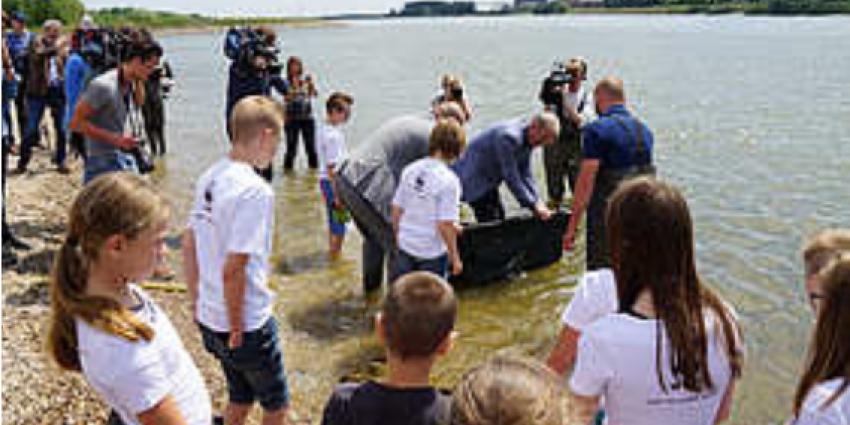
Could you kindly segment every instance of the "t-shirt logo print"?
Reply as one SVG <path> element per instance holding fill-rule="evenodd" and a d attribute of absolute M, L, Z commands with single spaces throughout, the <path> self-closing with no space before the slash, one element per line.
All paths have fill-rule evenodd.
<path fill-rule="evenodd" d="M 426 196 L 425 189 L 426 184 L 425 180 L 421 174 L 416 177 L 416 178 L 414 182 L 414 190 L 416 193 L 418 197 L 424 197 Z"/>
<path fill-rule="evenodd" d="M 204 192 L 204 199 L 205 203 L 204 206 L 204 210 L 209 213 L 212 213 L 212 204 L 213 200 L 212 191 L 215 183 L 213 180 L 209 185 Z"/>

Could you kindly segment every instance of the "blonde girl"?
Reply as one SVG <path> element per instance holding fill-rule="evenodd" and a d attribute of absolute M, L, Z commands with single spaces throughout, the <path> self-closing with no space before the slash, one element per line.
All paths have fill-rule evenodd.
<path fill-rule="evenodd" d="M 86 380 L 125 424 L 207 425 L 211 423 L 210 399 L 201 376 L 168 318 L 152 299 L 135 284 L 149 276 L 161 260 L 164 238 L 169 219 L 169 209 L 153 187 L 133 173 L 117 172 L 103 175 L 90 182 L 77 196 L 70 209 L 67 233 L 54 263 L 50 286 L 51 312 L 48 340 L 49 353 L 62 369 L 82 373 Z"/>
<path fill-rule="evenodd" d="M 846 424 L 850 421 L 850 354 L 850 252 L 837 253 L 817 276 L 817 292 L 812 300 L 817 319 L 805 363 L 804 370 L 797 387 L 793 403 L 793 425 Z"/>

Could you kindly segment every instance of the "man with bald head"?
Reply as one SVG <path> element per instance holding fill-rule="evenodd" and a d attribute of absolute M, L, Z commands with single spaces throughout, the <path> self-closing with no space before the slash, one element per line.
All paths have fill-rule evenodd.
<path fill-rule="evenodd" d="M 627 109 L 623 81 L 615 77 L 606 77 L 596 85 L 593 95 L 599 119 L 583 128 L 583 155 L 570 220 L 563 241 L 565 250 L 572 250 L 576 229 L 586 209 L 588 213 L 587 227 L 587 270 L 610 267 L 609 251 L 607 246 L 604 221 L 608 198 L 622 181 L 635 176 L 655 173 L 652 156 L 654 142 L 652 132 Z"/>
<path fill-rule="evenodd" d="M 531 153 L 534 148 L 554 143 L 560 133 L 560 125 L 557 117 L 552 112 L 539 112 L 527 120 L 517 120 L 501 122 L 483 130 L 474 137 L 469 144 L 466 151 L 452 166 L 461 181 L 463 191 L 462 200 L 470 204 L 478 222 L 485 222 L 505 219 L 505 211 L 499 195 L 499 188 L 502 182 L 506 184 L 520 205 L 531 210 L 539 217 L 545 220 L 549 219 L 552 214 L 540 197 L 531 171 Z"/>

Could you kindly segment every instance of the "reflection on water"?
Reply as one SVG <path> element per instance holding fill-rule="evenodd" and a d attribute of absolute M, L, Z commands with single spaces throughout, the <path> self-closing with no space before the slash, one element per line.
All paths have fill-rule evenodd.
<path fill-rule="evenodd" d="M 407 20 L 354 23 L 345 27 L 279 30 L 285 52 L 300 55 L 318 80 L 320 90 L 342 89 L 355 94 L 354 116 L 345 131 L 350 146 L 355 146 L 387 117 L 426 109 L 443 71 L 458 73 L 465 81 L 476 113 L 470 129 L 535 110 L 539 81 L 554 60 L 581 54 L 589 59 L 591 81 L 610 72 L 624 77 L 632 105 L 656 132 L 659 172 L 685 190 L 695 219 L 700 274 L 737 307 L 745 326 L 750 360 L 738 395 L 732 424 L 777 423 L 785 417 L 811 319 L 803 301 L 798 250 L 803 237 L 824 226 L 848 225 L 850 157 L 850 26 L 847 18 L 796 18 L 583 16 L 579 17 Z M 340 262 L 330 262 L 325 255 L 327 238 L 316 176 L 301 163 L 296 173 L 276 176 L 274 184 L 278 197 L 273 283 L 279 295 L 279 312 L 290 331 L 285 347 L 292 388 L 300 411 L 316 416 L 335 381 L 380 373 L 382 354 L 371 336 L 371 322 L 380 297 L 364 299 L 359 288 L 359 235 L 350 233 Z M 543 356 L 558 328 L 558 317 L 580 272 L 583 254 L 577 253 L 558 265 L 526 274 L 509 283 L 462 291 L 457 348 L 435 369 L 437 384 L 450 387 L 464 370 L 496 352 L 507 351 Z M 226 63 L 221 55 L 219 34 L 169 36 L 163 40 L 179 82 L 168 104 L 170 151 L 156 178 L 171 195 L 182 217 L 187 209 L 193 180 L 226 150 L 223 121 Z"/>

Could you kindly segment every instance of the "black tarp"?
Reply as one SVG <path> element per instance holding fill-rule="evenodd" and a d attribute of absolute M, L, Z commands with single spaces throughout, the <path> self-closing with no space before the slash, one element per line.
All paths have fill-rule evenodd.
<path fill-rule="evenodd" d="M 485 223 L 464 224 L 464 231 L 459 240 L 459 248 L 464 267 L 463 274 L 451 278 L 452 284 L 463 285 L 479 285 L 506 278 L 523 271 L 535 269 L 554 263 L 562 258 L 562 238 L 569 221 L 570 213 L 565 211 L 557 211 L 549 221 L 543 221 L 528 212 L 524 212 L 501 221 Z"/>

